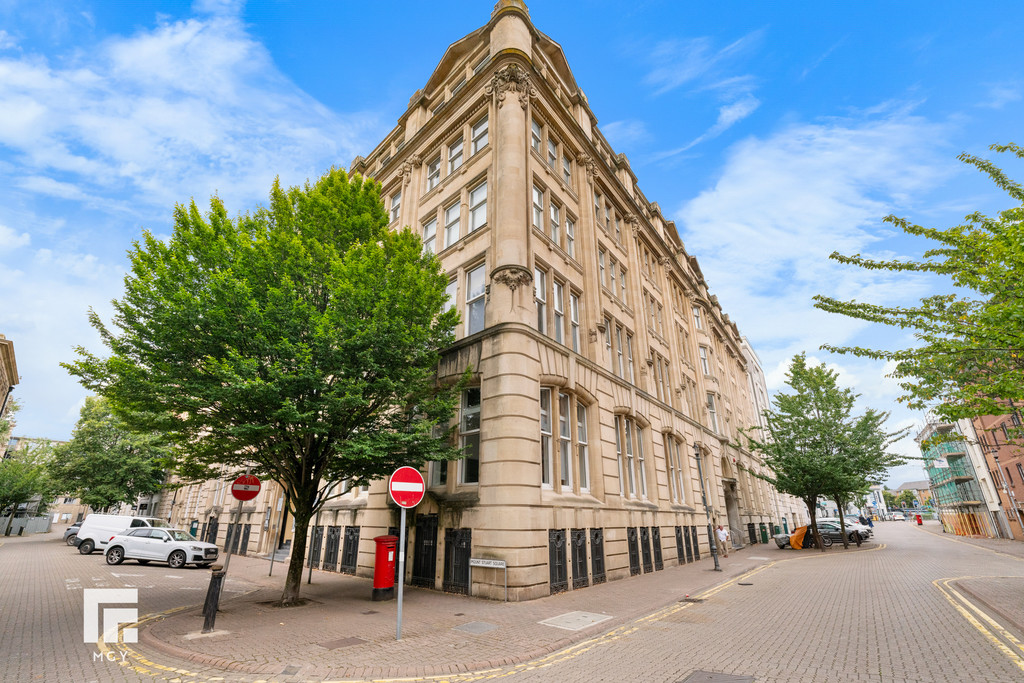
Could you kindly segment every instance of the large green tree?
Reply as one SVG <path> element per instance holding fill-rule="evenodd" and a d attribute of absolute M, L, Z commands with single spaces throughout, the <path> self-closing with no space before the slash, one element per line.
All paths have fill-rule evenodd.
<path fill-rule="evenodd" d="M 47 466 L 56 492 L 77 496 L 85 504 L 97 510 L 104 510 L 113 505 L 135 502 L 139 496 L 155 493 L 163 485 L 165 469 L 172 463 L 172 449 L 163 444 L 159 435 L 152 432 L 144 433 L 132 431 L 124 421 L 114 415 L 107 400 L 101 397 L 87 397 L 70 442 L 56 446 Z"/>
<path fill-rule="evenodd" d="M 922 227 L 891 215 L 883 219 L 909 234 L 929 239 L 937 244 L 924 252 L 921 261 L 882 261 L 833 253 L 833 260 L 873 270 L 934 273 L 949 278 L 955 293 L 932 295 L 911 307 L 888 306 L 816 296 L 816 306 L 823 310 L 912 331 L 920 343 L 912 348 L 892 351 L 857 347 L 823 346 L 832 351 L 895 362 L 892 376 L 898 379 L 904 392 L 900 400 L 915 409 L 932 409 L 948 420 L 1009 412 L 1006 407 L 1024 402 L 1024 189 L 990 161 L 964 153 L 958 158 L 988 175 L 1017 204 L 994 217 L 976 213 L 968 215 L 963 224 L 944 229 Z M 1014 144 L 991 146 L 993 151 L 1010 153 L 1024 160 L 1024 149 Z"/>
<path fill-rule="evenodd" d="M 131 266 L 123 298 L 114 302 L 113 330 L 93 312 L 90 317 L 110 352 L 102 359 L 79 347 L 79 360 L 65 366 L 87 386 L 110 400 L 113 410 L 136 429 L 160 431 L 180 448 L 178 471 L 193 477 L 206 476 L 214 465 L 236 474 L 246 468 L 282 484 L 295 524 L 294 544 L 281 602 L 292 605 L 299 597 L 308 523 L 329 498 L 332 487 L 345 478 L 357 484 L 383 478 L 398 467 L 458 456 L 446 438 L 435 438 L 435 426 L 446 427 L 458 403 L 459 386 L 440 386 L 435 380 L 440 350 L 453 342 L 459 313 L 446 305 L 448 280 L 435 256 L 423 253 L 420 239 L 409 230 L 389 231 L 378 183 L 333 168 L 314 183 L 285 190 L 275 180 L 268 205 L 232 219 L 216 197 L 204 217 L 194 205 L 176 207 L 174 233 L 165 243 L 147 232 L 129 253 Z"/>
<path fill-rule="evenodd" d="M 833 498 L 841 506 L 881 476 L 885 469 L 905 462 L 900 456 L 888 452 L 888 446 L 905 432 L 886 433 L 881 427 L 889 415 L 869 409 L 859 417 L 852 415 L 857 395 L 849 388 L 840 388 L 837 373 L 822 365 L 808 365 L 805 353 L 794 356 L 787 374 L 787 383 L 793 392 L 774 394 L 771 408 L 764 410 L 765 428 L 753 427 L 741 430 L 746 447 L 759 454 L 770 473 L 757 475 L 769 482 L 778 490 L 800 498 L 807 508 L 817 546 L 822 546 L 817 528 L 817 501 L 823 497 Z"/>

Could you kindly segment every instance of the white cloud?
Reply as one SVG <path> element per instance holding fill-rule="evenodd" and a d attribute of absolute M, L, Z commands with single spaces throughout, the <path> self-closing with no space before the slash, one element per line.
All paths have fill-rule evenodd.
<path fill-rule="evenodd" d="M 753 49 L 763 39 L 764 29 L 758 29 L 716 51 L 710 38 L 702 37 L 688 39 L 663 41 L 656 44 L 650 53 L 650 59 L 653 63 L 653 68 L 644 78 L 645 83 L 654 87 L 656 95 L 661 95 L 688 83 L 708 78 L 714 79 L 726 65 Z"/>
<path fill-rule="evenodd" d="M 29 245 L 31 239 L 29 233 L 25 232 L 18 234 L 12 229 L 0 223 L 0 251 L 6 251 Z"/>
<path fill-rule="evenodd" d="M 698 137 L 681 147 L 656 154 L 652 156 L 652 160 L 661 160 L 679 155 L 689 150 L 702 142 L 716 137 L 738 122 L 752 114 L 760 105 L 760 100 L 750 95 L 746 95 L 740 100 L 721 106 L 716 123 Z"/>
<path fill-rule="evenodd" d="M 645 140 L 649 138 L 649 134 L 643 121 L 633 120 L 625 120 L 621 121 L 615 121 L 601 126 L 601 131 L 614 149 L 620 149 L 624 146 L 628 146 Z"/>
<path fill-rule="evenodd" d="M 11 49 L 17 47 L 17 41 L 7 31 L 0 29 L 0 50 Z"/>
<path fill-rule="evenodd" d="M 1018 102 L 1024 97 L 1024 87 L 1018 82 L 1005 82 L 1005 83 L 988 84 L 989 94 L 989 99 L 979 105 L 981 106 L 996 109 L 1001 109 L 1006 105 L 1011 103 Z"/>

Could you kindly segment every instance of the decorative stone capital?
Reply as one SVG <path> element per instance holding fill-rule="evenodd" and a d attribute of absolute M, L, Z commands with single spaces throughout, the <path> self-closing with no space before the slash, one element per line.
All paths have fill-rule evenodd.
<path fill-rule="evenodd" d="M 583 153 L 579 153 L 576 158 L 577 162 L 586 169 L 587 177 L 592 179 L 597 173 L 596 166 L 592 157 Z"/>
<path fill-rule="evenodd" d="M 402 178 L 402 185 L 404 186 L 409 184 L 413 170 L 422 163 L 421 156 L 413 154 L 402 165 L 398 173 L 399 177 Z"/>
<path fill-rule="evenodd" d="M 533 281 L 533 276 L 530 270 L 522 266 L 514 265 L 507 265 L 499 268 L 492 272 L 491 277 L 492 281 L 507 286 L 513 293 L 521 286 L 530 285 Z"/>
<path fill-rule="evenodd" d="M 491 82 L 485 89 L 486 94 L 496 96 L 497 106 L 501 108 L 509 91 L 518 93 L 518 98 L 522 108 L 526 109 L 529 99 L 537 97 L 537 92 L 531 82 L 530 78 L 525 69 L 517 64 L 509 64 L 496 72 L 492 78 Z"/>

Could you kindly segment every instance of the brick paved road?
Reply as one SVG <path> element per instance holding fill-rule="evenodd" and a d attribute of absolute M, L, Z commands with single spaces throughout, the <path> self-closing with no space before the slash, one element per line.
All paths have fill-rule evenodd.
<path fill-rule="evenodd" d="M 393 603 L 369 603 L 366 580 L 316 573 L 308 594 L 320 603 L 286 612 L 260 609 L 257 602 L 279 592 L 280 574 L 268 582 L 265 562 L 242 558 L 232 561 L 234 596 L 262 584 L 264 591 L 232 600 L 217 625 L 234 633 L 187 642 L 183 636 L 202 622 L 186 613 L 154 624 L 135 650 L 148 659 L 133 661 L 134 669 L 91 661 L 93 646 L 82 644 L 81 587 L 140 586 L 140 615 L 201 602 L 209 573 L 197 570 L 173 572 L 157 565 L 107 568 L 99 555 L 81 557 L 52 538 L 7 539 L 0 551 L 0 681 L 44 680 L 48 681 L 261 680 L 381 679 L 432 674 L 432 680 L 597 681 L 681 681 L 699 670 L 754 677 L 758 681 L 1024 681 L 1023 634 L 1008 623 L 1024 606 L 1013 603 L 998 611 L 985 606 L 984 598 L 1019 603 L 1024 585 L 1024 544 L 990 541 L 958 542 L 913 525 L 878 524 L 877 541 L 857 551 L 794 551 L 759 545 L 729 556 L 721 575 L 708 571 L 709 561 L 527 603 L 509 605 L 413 590 L 409 591 L 403 641 L 394 642 Z M 576 634 L 536 623 L 542 619 L 573 610 L 607 612 L 611 620 Z M 317 643 L 356 634 L 368 642 L 330 650 Z M 469 622 L 486 622 L 498 628 L 477 636 L 452 627 Z M 159 635 L 173 647 L 150 648 L 145 639 Z M 684 591 L 706 599 L 700 603 L 678 602 Z M 211 664 L 215 662 L 236 667 L 232 672 Z"/>

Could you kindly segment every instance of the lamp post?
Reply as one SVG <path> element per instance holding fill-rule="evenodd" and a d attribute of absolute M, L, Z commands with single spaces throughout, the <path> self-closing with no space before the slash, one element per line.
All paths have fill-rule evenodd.
<path fill-rule="evenodd" d="M 714 571 L 721 571 L 720 567 L 712 524 L 711 513 L 708 505 L 701 463 L 701 453 L 699 444 L 694 443 L 694 454 L 697 462 L 698 474 L 700 481 L 702 500 L 707 519 L 707 524 L 710 552 L 714 561 Z"/>

